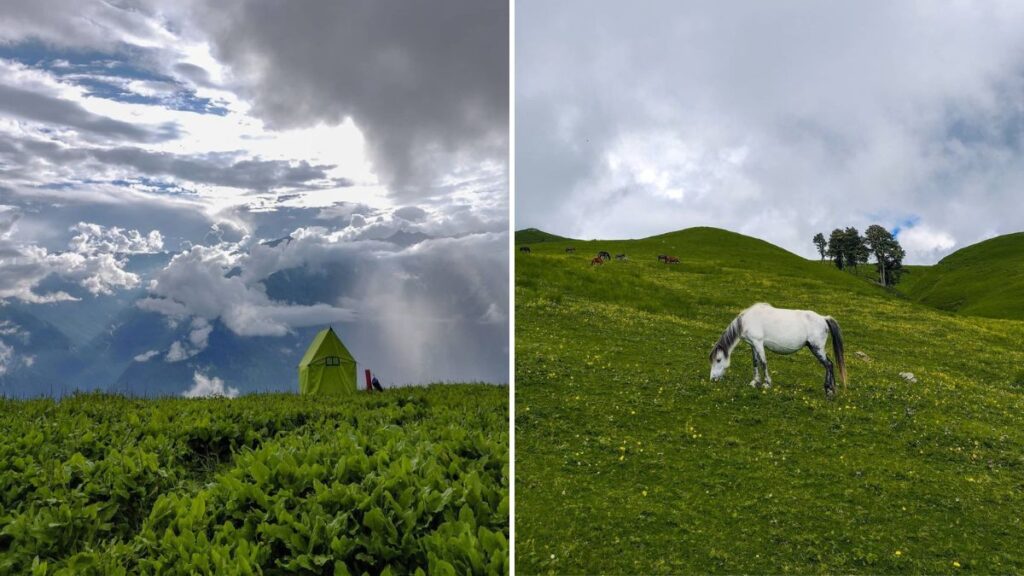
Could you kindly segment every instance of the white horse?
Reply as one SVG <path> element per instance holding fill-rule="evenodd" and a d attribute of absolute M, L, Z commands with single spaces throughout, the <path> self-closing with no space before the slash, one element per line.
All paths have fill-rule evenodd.
<path fill-rule="evenodd" d="M 730 355 L 741 339 L 752 347 L 754 374 L 751 386 L 758 387 L 762 386 L 759 368 L 763 368 L 766 388 L 772 386 L 766 360 L 765 349 L 782 354 L 792 354 L 807 346 L 825 368 L 826 372 L 824 385 L 826 396 L 830 398 L 835 394 L 835 378 L 832 363 L 826 355 L 825 345 L 831 334 L 833 351 L 842 381 L 845 387 L 847 378 L 844 355 L 844 346 L 839 326 L 833 318 L 805 310 L 777 309 L 768 304 L 758 303 L 743 311 L 731 322 L 710 353 L 711 379 L 716 382 L 721 379 L 730 364 Z"/>

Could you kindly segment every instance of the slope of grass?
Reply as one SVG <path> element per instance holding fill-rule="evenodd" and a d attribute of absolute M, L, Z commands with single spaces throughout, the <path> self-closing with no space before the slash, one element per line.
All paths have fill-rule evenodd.
<path fill-rule="evenodd" d="M 843 272 L 800 258 L 767 243 L 720 230 L 699 228 L 636 241 L 577 242 L 577 255 L 565 255 L 560 245 L 536 246 L 531 254 L 516 254 L 516 548 L 518 573 L 533 573 L 1009 573 L 1024 569 L 1024 323 L 953 315 L 916 304 Z M 752 374 L 749 348 L 742 343 L 723 382 L 709 382 L 707 352 L 730 320 L 745 307 L 760 300 L 782 307 L 807 308 L 837 317 L 846 338 L 850 383 L 832 403 L 823 398 L 823 370 L 808 353 L 768 357 L 775 388 L 760 391 L 747 386 Z M 629 260 L 590 267 L 589 259 L 598 250 L 627 253 Z M 680 265 L 659 264 L 657 254 L 679 256 Z M 912 371 L 919 381 L 909 384 L 898 373 Z"/>
<path fill-rule="evenodd" d="M 571 241 L 570 239 L 552 234 L 533 228 L 520 230 L 515 232 L 515 241 L 517 245 L 526 245 L 547 242 L 566 242 Z"/>
<path fill-rule="evenodd" d="M 914 300 L 940 309 L 976 316 L 1024 320 L 1024 233 L 1016 233 L 990 239 L 954 252 L 935 265 L 923 270 L 921 274 L 910 273 L 898 289 Z"/>
<path fill-rule="evenodd" d="M 0 400 L 0 574 L 308 574 L 507 573 L 509 523 L 507 388 L 487 385 L 437 385 L 336 398 L 275 394 L 226 399 L 136 399 L 103 395 L 76 395 L 60 400 Z"/>

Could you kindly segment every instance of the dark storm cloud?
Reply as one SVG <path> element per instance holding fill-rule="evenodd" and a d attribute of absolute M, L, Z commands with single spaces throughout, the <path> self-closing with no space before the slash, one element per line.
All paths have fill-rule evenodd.
<path fill-rule="evenodd" d="M 811 257 L 813 233 L 841 226 L 879 224 L 892 228 L 912 218 L 916 224 L 899 232 L 912 262 L 931 262 L 952 250 L 992 235 L 1024 229 L 1024 211 L 1008 210 L 1024 183 L 1024 104 L 1024 7 L 1015 4 L 938 2 L 925 3 L 691 2 L 650 1 L 638 4 L 580 1 L 551 3 L 527 0 L 517 3 L 517 227 L 533 226 L 568 235 L 590 237 L 637 237 L 698 225 L 719 226 L 761 237 Z"/>
<path fill-rule="evenodd" d="M 336 123 L 350 115 L 365 134 L 375 169 L 397 194 L 415 195 L 427 189 L 434 180 L 461 164 L 485 161 L 504 163 L 507 149 L 508 81 L 508 3 L 502 0 L 446 0 L 435 2 L 378 1 L 374 2 L 321 0 L 295 5 L 277 2 L 209 3 L 196 23 L 208 30 L 217 56 L 234 69 L 244 91 L 254 99 L 257 113 L 275 127 L 306 126 L 322 121 Z"/>
<path fill-rule="evenodd" d="M 80 132 L 86 137 L 98 137 L 109 140 L 116 139 L 138 142 L 155 142 L 172 139 L 178 137 L 178 131 L 175 125 L 169 124 L 153 127 L 128 123 L 91 113 L 77 103 L 44 94 L 37 91 L 0 84 L 0 112 L 20 118 L 44 123 L 52 126 L 72 128 Z"/>

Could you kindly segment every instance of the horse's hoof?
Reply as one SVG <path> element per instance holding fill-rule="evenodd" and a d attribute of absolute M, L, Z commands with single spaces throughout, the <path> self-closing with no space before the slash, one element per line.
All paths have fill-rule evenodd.
<path fill-rule="evenodd" d="M 763 386 L 764 388 L 769 389 L 772 387 L 772 383 L 770 382 L 766 382 Z"/>
<path fill-rule="evenodd" d="M 752 387 L 757 388 L 760 386 L 760 382 L 756 381 L 758 380 L 753 380 L 748 384 Z"/>

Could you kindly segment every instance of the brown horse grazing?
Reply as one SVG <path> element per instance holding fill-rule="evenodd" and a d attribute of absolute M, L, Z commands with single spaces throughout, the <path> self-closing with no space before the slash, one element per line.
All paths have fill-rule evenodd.
<path fill-rule="evenodd" d="M 659 262 L 663 261 L 667 262 L 668 256 L 666 255 L 658 255 L 657 258 Z"/>
<path fill-rule="evenodd" d="M 676 263 L 676 264 L 680 263 L 680 262 L 678 258 L 674 256 L 667 256 L 665 262 L 667 264 Z"/>
<path fill-rule="evenodd" d="M 600 257 L 596 257 L 591 260 L 591 265 L 603 265 L 604 261 L 604 259 Z"/>

